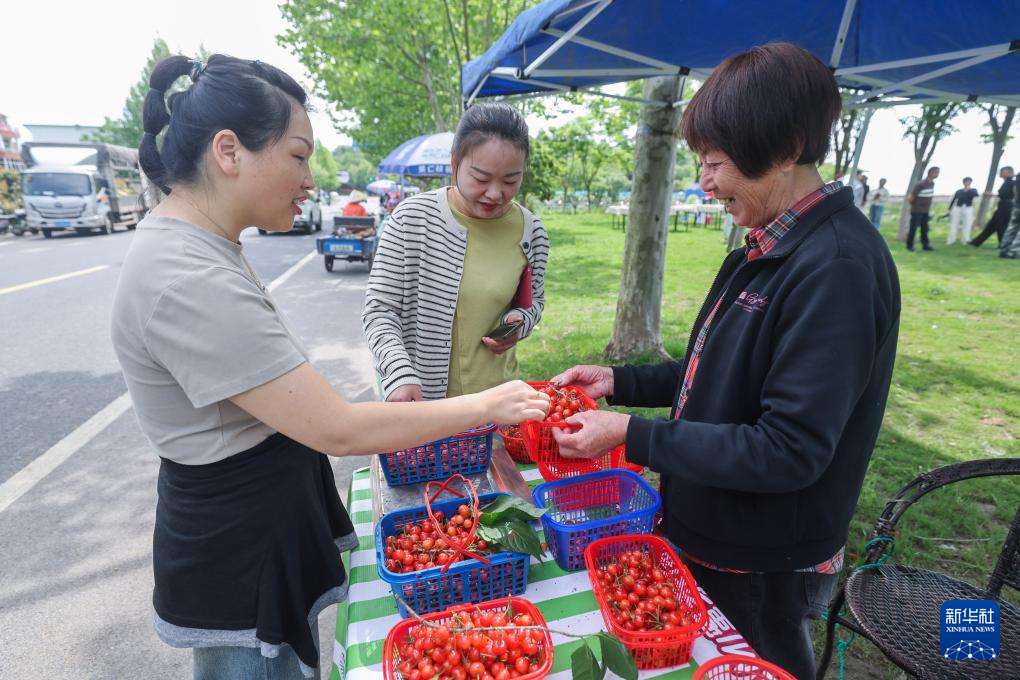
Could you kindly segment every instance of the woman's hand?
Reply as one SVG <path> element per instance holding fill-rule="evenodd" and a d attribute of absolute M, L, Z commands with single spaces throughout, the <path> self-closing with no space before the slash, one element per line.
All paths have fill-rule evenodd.
<path fill-rule="evenodd" d="M 614 390 L 614 376 L 611 368 L 592 365 L 577 365 L 554 377 L 549 381 L 558 386 L 568 385 L 580 388 L 593 400 L 612 395 Z"/>
<path fill-rule="evenodd" d="M 387 402 L 408 402 L 423 401 L 422 390 L 421 386 L 417 384 L 405 384 L 394 389 L 386 399 Z"/>
<path fill-rule="evenodd" d="M 569 424 L 570 428 L 551 428 L 552 434 L 558 445 L 561 455 L 568 458 L 593 458 L 601 456 L 625 442 L 630 415 L 611 411 L 586 411 L 568 417 L 565 422 Z"/>
<path fill-rule="evenodd" d="M 498 424 L 516 424 L 524 420 L 543 420 L 550 409 L 549 397 L 520 380 L 515 380 L 486 390 L 478 395 L 483 401 L 487 421 L 494 422 Z"/>
<path fill-rule="evenodd" d="M 515 346 L 520 339 L 519 334 L 521 329 L 517 329 L 509 338 L 498 341 L 488 337 L 482 337 L 482 343 L 492 352 L 498 355 L 503 353 Z M 513 323 L 523 321 L 523 318 L 518 314 L 509 314 L 506 319 L 506 323 Z"/>

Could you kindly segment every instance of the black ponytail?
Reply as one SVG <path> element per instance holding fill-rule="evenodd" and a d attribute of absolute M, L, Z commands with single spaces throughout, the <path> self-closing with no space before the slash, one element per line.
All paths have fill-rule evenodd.
<path fill-rule="evenodd" d="M 243 60 L 223 55 L 213 55 L 204 66 L 182 55 L 167 57 L 156 65 L 149 80 L 150 90 L 145 97 L 143 111 L 143 138 L 139 147 L 139 162 L 148 179 L 168 195 L 174 184 L 194 182 L 197 178 L 200 163 L 210 142 L 220 130 L 232 130 L 245 148 L 257 152 L 280 140 L 288 129 L 293 103 L 307 107 L 307 97 L 300 85 L 283 71 L 262 62 Z M 188 89 L 174 93 L 167 99 L 165 93 L 177 79 L 189 75 L 194 83 Z M 161 148 L 157 147 L 157 137 L 166 128 Z"/>

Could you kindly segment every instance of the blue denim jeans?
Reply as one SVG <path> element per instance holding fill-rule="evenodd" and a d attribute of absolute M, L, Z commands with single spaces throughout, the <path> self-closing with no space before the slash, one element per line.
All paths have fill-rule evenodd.
<path fill-rule="evenodd" d="M 880 229 L 882 217 L 884 212 L 885 205 L 873 204 L 870 208 L 869 214 L 870 220 L 876 229 Z"/>
<path fill-rule="evenodd" d="M 259 648 L 233 647 L 210 647 L 193 649 L 193 680 L 307 680 L 301 671 L 298 658 L 289 645 L 283 645 L 278 656 L 274 658 L 265 658 Z"/>

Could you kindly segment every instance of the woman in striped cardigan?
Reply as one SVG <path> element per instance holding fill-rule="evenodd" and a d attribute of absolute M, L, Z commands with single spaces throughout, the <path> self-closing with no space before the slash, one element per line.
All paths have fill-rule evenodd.
<path fill-rule="evenodd" d="M 369 281 L 362 321 L 386 401 L 416 401 L 472 393 L 518 376 L 514 346 L 537 325 L 544 307 L 544 279 L 549 243 L 545 228 L 537 217 L 513 200 L 519 191 L 529 151 L 528 130 L 523 118 L 507 104 L 479 104 L 466 110 L 454 138 L 451 162 L 455 185 L 417 195 L 400 203 L 382 233 Z M 504 341 L 486 336 L 495 326 L 519 321 L 519 329 Z"/>

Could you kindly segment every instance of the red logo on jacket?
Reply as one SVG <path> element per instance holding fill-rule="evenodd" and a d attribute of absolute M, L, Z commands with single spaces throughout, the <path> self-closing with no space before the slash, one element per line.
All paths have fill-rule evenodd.
<path fill-rule="evenodd" d="M 737 306 L 747 312 L 763 312 L 769 301 L 767 297 L 755 292 L 742 291 L 738 296 L 734 303 Z"/>

